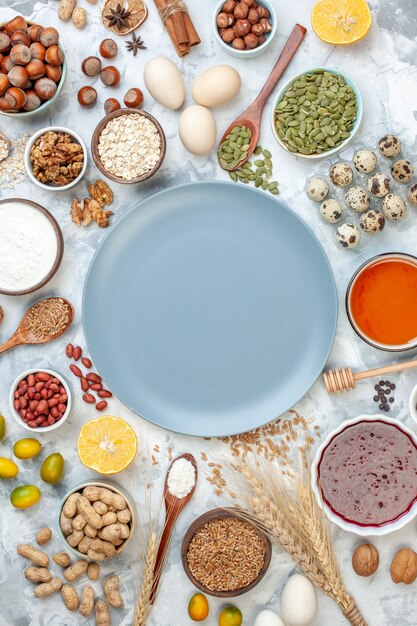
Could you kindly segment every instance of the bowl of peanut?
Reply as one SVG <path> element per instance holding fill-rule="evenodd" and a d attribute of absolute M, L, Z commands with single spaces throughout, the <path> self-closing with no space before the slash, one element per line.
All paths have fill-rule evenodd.
<path fill-rule="evenodd" d="M 92 480 L 81 483 L 68 492 L 63 499 L 59 508 L 57 524 L 58 534 L 67 549 L 80 558 L 89 561 L 103 561 L 119 554 L 129 542 L 134 532 L 135 520 L 134 504 L 126 492 L 114 482 Z"/>

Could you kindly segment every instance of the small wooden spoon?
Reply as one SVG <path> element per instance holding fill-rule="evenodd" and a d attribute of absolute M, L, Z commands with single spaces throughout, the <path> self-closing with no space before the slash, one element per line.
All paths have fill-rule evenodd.
<path fill-rule="evenodd" d="M 69 314 L 66 325 L 53 334 L 42 337 L 37 337 L 27 325 L 29 313 L 43 301 L 41 301 L 31 306 L 25 313 L 22 318 L 18 327 L 14 333 L 7 341 L 0 345 L 0 354 L 19 345 L 30 344 L 43 344 L 54 340 L 61 336 L 69 327 L 72 323 L 74 316 L 74 309 L 71 303 L 64 298 L 59 297 L 57 298 L 48 298 L 45 300 L 55 300 L 63 302 L 67 305 Z"/>
<path fill-rule="evenodd" d="M 180 514 L 192 498 L 194 494 L 197 482 L 198 474 L 198 470 L 197 463 L 194 456 L 189 453 L 184 453 L 173 460 L 167 472 L 164 487 L 164 496 L 166 515 L 164 526 L 160 541 L 154 569 L 154 574 L 152 592 L 150 598 L 150 604 L 154 603 L 158 587 L 162 573 L 163 565 L 168 549 L 171 535 L 175 524 Z M 168 477 L 174 463 L 183 457 L 193 464 L 195 471 L 195 483 L 190 493 L 183 498 L 178 498 L 170 493 L 168 487 Z"/>
<path fill-rule="evenodd" d="M 296 24 L 293 29 L 278 59 L 267 80 L 258 96 L 250 106 L 230 124 L 222 136 L 221 143 L 225 140 L 227 136 L 235 126 L 246 126 L 252 133 L 249 147 L 246 158 L 238 163 L 235 168 L 228 169 L 225 171 L 232 171 L 242 166 L 250 157 L 258 144 L 262 116 L 263 110 L 268 98 L 291 61 L 303 40 L 307 31 L 303 26 Z"/>

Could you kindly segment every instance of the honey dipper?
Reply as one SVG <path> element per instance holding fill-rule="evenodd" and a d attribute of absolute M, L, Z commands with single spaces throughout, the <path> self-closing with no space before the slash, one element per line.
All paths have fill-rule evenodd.
<path fill-rule="evenodd" d="M 350 368 L 343 368 L 331 370 L 323 373 L 323 379 L 326 389 L 329 394 L 348 391 L 354 389 L 356 385 L 356 381 L 364 380 L 370 378 L 414 368 L 417 367 L 417 359 L 409 361 L 376 368 L 354 373 Z"/>

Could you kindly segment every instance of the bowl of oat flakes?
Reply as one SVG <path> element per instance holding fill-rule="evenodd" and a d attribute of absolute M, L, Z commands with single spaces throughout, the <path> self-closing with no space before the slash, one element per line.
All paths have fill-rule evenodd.
<path fill-rule="evenodd" d="M 115 182 L 123 184 L 135 184 L 146 180 L 153 176 L 159 169 L 165 156 L 166 148 L 166 140 L 162 127 L 154 117 L 145 111 L 138 109 L 119 109 L 107 115 L 99 122 L 92 136 L 91 149 L 94 162 L 103 175 Z"/>

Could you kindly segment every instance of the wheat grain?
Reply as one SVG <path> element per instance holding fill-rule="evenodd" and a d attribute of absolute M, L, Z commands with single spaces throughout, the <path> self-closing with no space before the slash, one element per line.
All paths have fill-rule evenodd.
<path fill-rule="evenodd" d="M 154 570 L 157 553 L 157 533 L 151 527 L 149 534 L 144 562 L 144 569 L 139 597 L 136 609 L 133 626 L 145 626 L 151 607 L 150 601 L 154 579 Z"/>

